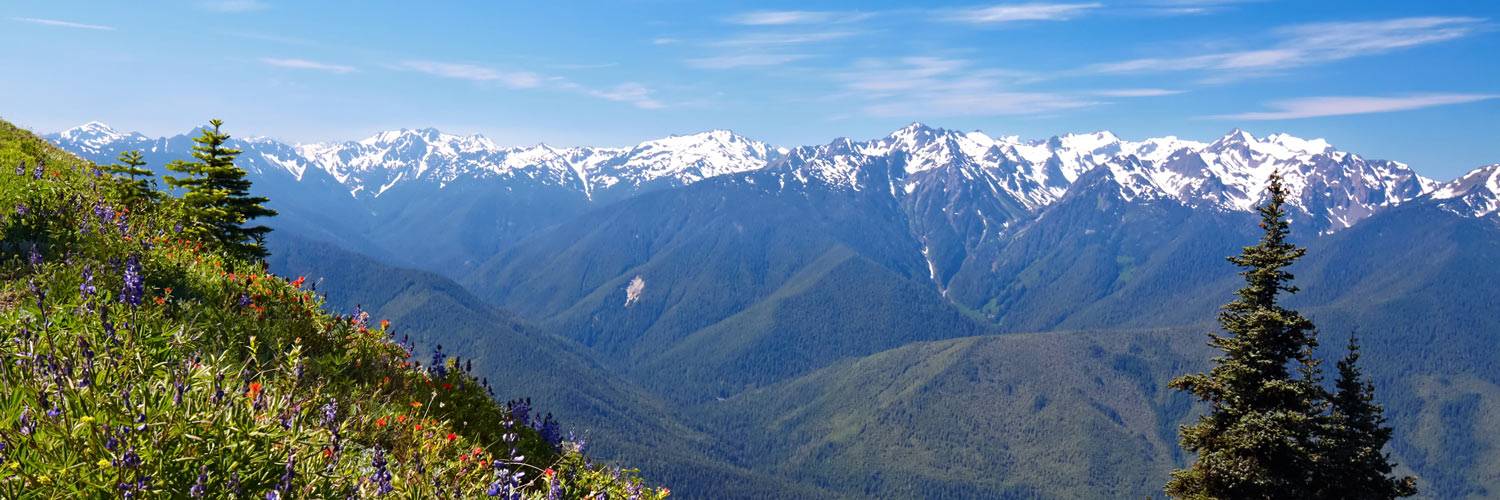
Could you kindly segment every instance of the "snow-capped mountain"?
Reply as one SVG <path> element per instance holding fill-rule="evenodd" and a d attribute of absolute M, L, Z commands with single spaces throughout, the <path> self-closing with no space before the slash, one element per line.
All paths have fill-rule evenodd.
<path fill-rule="evenodd" d="M 1322 233 L 1344 229 L 1380 210 L 1439 190 L 1440 184 L 1419 175 L 1402 162 L 1369 159 L 1337 149 L 1323 139 L 1303 139 L 1280 133 L 1261 138 L 1237 129 L 1209 143 L 1166 137 L 1129 141 L 1105 131 L 1032 140 L 934 128 L 915 123 L 880 138 L 864 141 L 841 139 L 825 145 L 784 149 L 719 130 L 647 141 L 633 147 L 503 147 L 482 136 L 446 134 L 430 128 L 382 132 L 358 141 L 294 145 L 261 138 L 235 141 L 245 151 L 242 160 L 252 171 L 276 168 L 301 181 L 310 169 L 325 172 L 355 198 L 375 198 L 404 185 L 432 185 L 440 189 L 472 179 L 497 179 L 567 189 L 591 199 L 604 192 L 616 199 L 649 187 L 681 186 L 718 176 L 756 171 L 778 164 L 795 184 L 813 181 L 836 188 L 859 190 L 869 187 L 861 179 L 871 165 L 900 162 L 899 173 L 880 176 L 893 197 L 916 197 L 922 184 L 940 183 L 949 190 L 961 185 L 992 198 L 996 210 L 1032 214 L 1060 199 L 1084 173 L 1103 167 L 1126 199 L 1174 199 L 1186 205 L 1247 212 L 1260 201 L 1269 173 L 1280 172 L 1293 196 L 1292 202 Z M 190 134 L 154 140 L 137 133 L 120 133 L 101 123 L 93 122 L 50 136 L 54 142 L 86 156 L 106 157 L 130 149 L 186 154 Z M 1443 187 L 1449 194 L 1473 187 L 1462 178 Z M 1475 208 L 1472 213 L 1491 213 L 1495 210 Z"/>
<path fill-rule="evenodd" d="M 1460 215 L 1471 215 L 1475 217 L 1500 216 L 1500 164 L 1493 164 L 1476 169 L 1461 177 L 1443 185 L 1429 195 L 1441 206 Z"/>
<path fill-rule="evenodd" d="M 1307 140 L 1279 133 L 1261 139 L 1237 129 L 1208 144 L 1171 137 L 1125 141 L 1108 132 L 1069 135 L 1025 142 L 1014 137 L 992 137 L 979 132 L 955 132 L 913 124 L 880 139 L 859 143 L 842 140 L 824 146 L 801 148 L 787 156 L 796 166 L 791 176 L 800 180 L 817 179 L 826 184 L 862 190 L 858 169 L 871 158 L 900 154 L 905 168 L 892 180 L 891 192 L 914 193 L 921 184 L 943 175 L 957 176 L 965 183 L 984 187 L 990 194 L 1033 212 L 1060 199 L 1080 176 L 1095 169 L 1105 168 L 1125 199 L 1173 199 L 1190 206 L 1249 212 L 1260 201 L 1271 172 L 1280 172 L 1293 198 L 1289 201 L 1321 232 L 1344 229 L 1380 210 L 1436 190 L 1437 183 L 1414 172 L 1409 166 L 1398 162 L 1368 159 L 1338 150 L 1322 139 Z"/>
<path fill-rule="evenodd" d="M 92 121 L 82 125 L 69 129 L 49 138 L 56 143 L 68 145 L 69 150 L 79 154 L 97 153 L 127 144 L 134 144 L 148 142 L 148 138 L 138 133 L 123 133 L 116 131 L 106 124 L 96 121 Z"/>
<path fill-rule="evenodd" d="M 480 135 L 461 136 L 448 134 L 430 129 L 387 131 L 356 142 L 311 144 L 296 146 L 299 153 L 349 187 L 354 196 L 378 196 L 403 182 L 431 182 L 443 186 L 469 178 L 524 178 L 543 185 L 570 187 L 588 194 L 621 186 L 636 188 L 658 182 L 682 185 L 718 175 L 762 168 L 777 152 L 761 143 L 721 130 L 648 141 L 631 148 L 554 147 L 543 144 L 526 147 L 501 147 Z"/>

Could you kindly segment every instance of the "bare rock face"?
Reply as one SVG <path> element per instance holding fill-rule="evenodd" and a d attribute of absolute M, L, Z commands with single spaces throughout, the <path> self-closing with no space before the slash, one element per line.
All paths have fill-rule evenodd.
<path fill-rule="evenodd" d="M 628 283 L 626 290 L 626 299 L 624 303 L 624 307 L 630 307 L 640 300 L 642 294 L 645 288 L 646 283 L 642 276 L 637 275 Z"/>

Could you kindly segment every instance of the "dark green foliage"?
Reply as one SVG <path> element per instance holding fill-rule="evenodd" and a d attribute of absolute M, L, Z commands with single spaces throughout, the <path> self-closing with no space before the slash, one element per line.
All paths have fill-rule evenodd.
<path fill-rule="evenodd" d="M 1323 464 L 1321 472 L 1328 480 L 1321 482 L 1327 488 L 1319 497 L 1343 499 L 1388 499 L 1416 495 L 1415 477 L 1394 478 L 1390 476 L 1393 468 L 1390 458 L 1383 450 L 1392 435 L 1392 429 L 1386 426 L 1382 408 L 1374 400 L 1374 386 L 1363 374 L 1357 363 L 1360 357 L 1357 339 L 1351 335 L 1345 357 L 1337 363 L 1338 374 L 1331 400 L 1331 410 L 1321 441 Z"/>
<path fill-rule="evenodd" d="M 235 165 L 234 160 L 241 151 L 225 146 L 230 136 L 220 131 L 222 121 L 214 118 L 195 141 L 193 156 L 196 161 L 175 161 L 166 166 L 170 170 L 186 174 L 184 178 L 166 176 L 167 184 L 174 188 L 186 189 L 181 199 L 195 224 L 189 231 L 216 241 L 230 254 L 250 258 L 264 258 L 267 254 L 264 245 L 264 237 L 271 229 L 264 225 L 246 226 L 253 219 L 277 215 L 275 211 L 265 207 L 269 198 L 250 195 L 251 182 L 245 178 L 245 170 Z"/>
<path fill-rule="evenodd" d="M 1283 206 L 1286 194 L 1278 176 L 1273 175 L 1268 189 L 1271 199 L 1258 209 L 1264 236 L 1259 243 L 1229 260 L 1242 268 L 1246 285 L 1237 292 L 1238 299 L 1224 306 L 1218 320 L 1228 335 L 1212 334 L 1210 344 L 1224 353 L 1208 373 L 1191 374 L 1173 380 L 1172 387 L 1189 392 L 1211 406 L 1209 414 L 1181 430 L 1181 445 L 1198 456 L 1190 467 L 1174 472 L 1166 488 L 1170 495 L 1186 498 L 1310 498 L 1317 489 L 1317 438 L 1325 397 L 1317 376 L 1315 328 L 1309 319 L 1279 304 L 1279 295 L 1298 291 L 1290 282 L 1294 276 L 1285 269 L 1306 252 L 1288 241 L 1289 226 Z M 1295 365 L 1299 374 L 1292 374 L 1290 366 Z"/>
<path fill-rule="evenodd" d="M 122 152 L 118 157 L 117 162 L 103 167 L 104 170 L 114 175 L 124 177 L 126 182 L 121 183 L 122 197 L 128 202 L 135 204 L 148 200 L 154 200 L 160 197 L 161 193 L 157 191 L 153 173 L 150 169 L 145 168 L 146 162 L 141 152 L 136 150 Z"/>

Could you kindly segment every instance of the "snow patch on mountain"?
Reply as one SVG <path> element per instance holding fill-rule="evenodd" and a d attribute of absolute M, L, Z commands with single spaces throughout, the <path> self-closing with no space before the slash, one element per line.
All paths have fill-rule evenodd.
<path fill-rule="evenodd" d="M 1461 177 L 1443 185 L 1431 194 L 1431 198 L 1439 201 L 1441 206 L 1457 214 L 1476 217 L 1500 216 L 1500 163 L 1478 168 Z"/>

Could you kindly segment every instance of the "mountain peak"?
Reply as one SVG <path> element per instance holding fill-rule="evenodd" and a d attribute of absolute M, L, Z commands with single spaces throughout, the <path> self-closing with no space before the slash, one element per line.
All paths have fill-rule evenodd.
<path fill-rule="evenodd" d="M 81 144 L 91 148 L 97 148 L 117 141 L 139 137 L 137 133 L 121 133 L 101 121 L 91 121 L 66 130 L 57 134 L 60 139 Z"/>
<path fill-rule="evenodd" d="M 1213 143 L 1215 145 L 1224 145 L 1249 144 L 1257 142 L 1257 139 L 1250 133 L 1240 128 L 1235 127 Z"/>
<path fill-rule="evenodd" d="M 89 121 L 89 122 L 73 127 L 63 131 L 59 135 L 69 138 L 87 135 L 91 136 L 104 135 L 118 135 L 119 133 L 105 123 L 98 121 Z"/>

